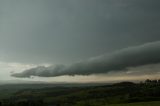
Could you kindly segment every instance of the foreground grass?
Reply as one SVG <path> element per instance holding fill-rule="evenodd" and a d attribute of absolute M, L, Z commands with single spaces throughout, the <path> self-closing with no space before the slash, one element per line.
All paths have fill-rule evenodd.
<path fill-rule="evenodd" d="M 107 106 L 160 106 L 160 101 L 155 101 L 153 102 L 146 102 L 132 103 L 122 104 L 118 104 L 106 105 Z"/>

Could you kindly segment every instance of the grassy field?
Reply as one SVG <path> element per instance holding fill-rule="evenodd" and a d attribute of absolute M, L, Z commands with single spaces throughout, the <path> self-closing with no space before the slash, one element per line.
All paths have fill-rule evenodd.
<path fill-rule="evenodd" d="M 146 102 L 132 103 L 122 104 L 118 104 L 106 105 L 107 106 L 160 106 L 160 101 L 155 101 L 153 102 Z"/>
<path fill-rule="evenodd" d="M 159 82 L 151 84 L 141 83 L 124 82 L 114 84 L 110 85 L 96 86 L 82 86 L 76 87 L 54 86 L 49 87 L 51 86 L 40 87 L 39 89 L 39 85 L 35 85 L 35 87 L 32 87 L 32 85 L 14 85 L 0 86 L 0 101 L 2 104 L 2 106 L 29 106 L 26 104 L 32 104 L 35 106 L 160 106 L 160 80 Z M 151 102 L 148 101 L 153 101 Z"/>

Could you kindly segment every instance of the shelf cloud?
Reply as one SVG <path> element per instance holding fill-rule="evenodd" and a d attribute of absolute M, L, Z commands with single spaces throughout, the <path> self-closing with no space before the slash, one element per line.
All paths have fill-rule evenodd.
<path fill-rule="evenodd" d="M 70 76 L 77 75 L 85 75 L 98 74 L 112 72 L 127 71 L 128 68 L 141 66 L 145 65 L 154 64 L 160 63 L 160 41 L 156 41 L 158 42 L 153 42 L 144 44 L 142 45 L 131 47 L 126 48 L 110 53 L 95 57 L 92 58 L 87 60 L 75 63 L 72 64 L 67 66 L 63 65 L 55 65 L 47 67 L 45 66 L 40 66 L 26 70 L 20 73 L 14 73 L 10 76 L 22 78 L 32 77 L 30 76 L 49 77 L 53 77 L 65 75 L 72 75 Z"/>

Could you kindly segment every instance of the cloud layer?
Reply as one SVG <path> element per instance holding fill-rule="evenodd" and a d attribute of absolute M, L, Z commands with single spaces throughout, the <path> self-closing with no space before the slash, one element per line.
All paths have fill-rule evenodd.
<path fill-rule="evenodd" d="M 108 53 L 123 48 L 130 46 L 143 44 L 147 42 L 151 42 L 155 41 L 160 40 L 160 29 L 159 31 L 160 23 L 160 0 L 0 0 L 0 61 L 9 62 L 14 62 L 28 64 L 41 64 L 46 63 L 55 64 L 70 64 L 75 62 L 78 60 L 83 60 L 90 57 L 96 56 L 100 54 Z"/>
<path fill-rule="evenodd" d="M 65 75 L 88 75 L 95 74 L 106 73 L 114 71 L 114 72 L 121 71 L 126 71 L 128 68 L 133 67 L 141 66 L 151 64 L 155 64 L 160 63 L 160 41 L 155 42 L 149 43 L 143 45 L 132 47 L 127 48 L 119 50 L 109 54 L 107 54 L 89 59 L 88 60 L 75 63 L 69 66 L 61 65 L 51 66 L 47 67 L 43 66 L 39 66 L 28 70 L 24 70 L 23 72 L 19 73 L 13 73 L 12 76 L 14 77 L 18 77 L 22 78 L 34 76 L 47 77 L 53 77 Z"/>

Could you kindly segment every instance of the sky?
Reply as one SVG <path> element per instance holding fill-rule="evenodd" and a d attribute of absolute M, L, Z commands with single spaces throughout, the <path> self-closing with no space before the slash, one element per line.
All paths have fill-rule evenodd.
<path fill-rule="evenodd" d="M 132 80 L 152 78 L 159 78 L 160 56 L 160 9 L 160 0 L 0 0 L 0 80 L 19 80 L 36 81 L 59 82 L 107 82 L 123 80 Z"/>

